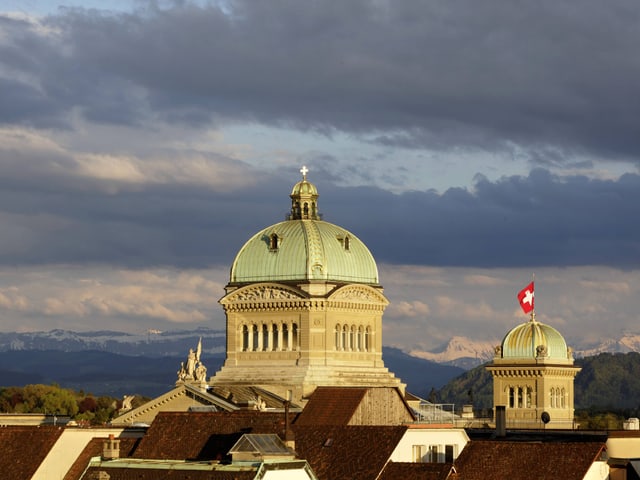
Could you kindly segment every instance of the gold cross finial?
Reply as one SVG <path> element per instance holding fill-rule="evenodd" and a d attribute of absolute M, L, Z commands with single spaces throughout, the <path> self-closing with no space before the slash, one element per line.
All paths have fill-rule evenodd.
<path fill-rule="evenodd" d="M 306 181 L 306 176 L 309 171 L 307 167 L 303 165 L 303 166 L 300 171 L 301 172 L 303 176 L 303 180 Z"/>

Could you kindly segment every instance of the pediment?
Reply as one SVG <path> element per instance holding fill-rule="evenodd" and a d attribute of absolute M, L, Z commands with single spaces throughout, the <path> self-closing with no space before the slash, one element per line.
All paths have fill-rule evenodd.
<path fill-rule="evenodd" d="M 341 287 L 331 294 L 328 299 L 331 301 L 342 301 L 366 303 L 372 303 L 384 305 L 388 305 L 390 303 L 383 294 L 377 289 L 364 285 L 348 285 Z"/>
<path fill-rule="evenodd" d="M 168 392 L 157 397 L 144 404 L 117 417 L 111 422 L 115 425 L 129 425 L 137 423 L 143 423 L 150 424 L 158 413 L 168 411 L 186 411 L 190 408 L 201 406 L 206 407 L 214 405 L 218 410 L 230 411 L 238 408 L 224 400 L 217 397 L 201 391 L 197 388 L 191 387 L 186 384 L 180 384 Z"/>
<path fill-rule="evenodd" d="M 263 302 L 267 301 L 296 300 L 307 299 L 306 295 L 301 291 L 294 288 L 275 283 L 261 283 L 247 286 L 235 290 L 220 300 L 220 303 L 224 305 L 228 304 L 244 302 L 254 302 L 258 301 Z"/>

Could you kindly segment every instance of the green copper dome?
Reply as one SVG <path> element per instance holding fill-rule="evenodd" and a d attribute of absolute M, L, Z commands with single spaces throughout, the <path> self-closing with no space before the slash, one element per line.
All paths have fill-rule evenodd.
<path fill-rule="evenodd" d="M 298 281 L 325 281 L 343 283 L 379 284 L 377 267 L 374 258 L 362 241 L 345 229 L 321 219 L 317 206 L 318 193 L 316 187 L 306 179 L 307 169 L 302 167 L 303 180 L 295 185 L 290 196 L 292 201 L 289 219 L 263 229 L 247 241 L 236 256 L 231 269 L 230 283 Z"/>
<path fill-rule="evenodd" d="M 566 343 L 563 337 L 557 330 L 552 327 L 532 319 L 525 323 L 519 325 L 512 329 L 504 338 L 502 342 L 502 358 L 526 359 L 544 358 L 550 360 L 568 360 L 569 354 Z"/>
<path fill-rule="evenodd" d="M 306 195 L 312 195 L 316 197 L 318 196 L 317 187 L 316 189 L 315 185 L 309 182 L 306 179 L 299 182 L 293 187 L 292 191 L 291 196 Z"/>

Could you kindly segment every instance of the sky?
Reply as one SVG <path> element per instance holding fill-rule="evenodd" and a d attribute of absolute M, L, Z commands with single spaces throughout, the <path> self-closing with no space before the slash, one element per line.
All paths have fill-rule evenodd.
<path fill-rule="evenodd" d="M 510 328 L 529 319 L 520 309 L 515 294 L 536 276 L 536 318 L 557 328 L 572 343 L 594 342 L 640 331 L 636 314 L 640 289 L 640 121 L 640 7 L 636 0 L 595 1 L 451 0 L 244 1 L 143 0 L 91 1 L 0 0 L 0 331 L 95 330 L 144 331 L 225 327 L 221 299 L 235 253 L 256 231 L 283 220 L 290 206 L 289 194 L 303 164 L 320 193 L 319 206 L 324 219 L 350 230 L 369 247 L 376 259 L 389 305 L 384 317 L 383 344 L 410 350 L 436 348 L 455 335 L 497 343 Z"/>

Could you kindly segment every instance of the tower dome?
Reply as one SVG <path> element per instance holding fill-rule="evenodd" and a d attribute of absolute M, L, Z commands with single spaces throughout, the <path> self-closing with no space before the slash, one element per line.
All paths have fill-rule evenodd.
<path fill-rule="evenodd" d="M 286 220 L 264 228 L 251 237 L 238 252 L 231 267 L 230 280 L 220 301 L 225 311 L 227 326 L 226 350 L 227 354 L 223 367 L 211 380 L 212 384 L 228 388 L 256 386 L 284 399 L 303 405 L 318 386 L 391 387 L 404 391 L 404 384 L 385 367 L 382 357 L 382 316 L 389 302 L 384 295 L 374 258 L 364 243 L 346 229 L 323 220 L 318 209 L 318 190 L 307 178 L 308 169 L 302 167 L 302 180 L 295 184 L 291 192 L 291 209 Z"/>
<path fill-rule="evenodd" d="M 493 376 L 493 404 L 497 414 L 502 420 L 496 420 L 496 424 L 501 423 L 504 427 L 541 429 L 546 428 L 571 429 L 575 428 L 574 409 L 574 379 L 581 368 L 575 365 L 571 349 L 567 345 L 562 335 L 551 326 L 538 322 L 532 308 L 530 320 L 511 329 L 506 335 L 500 345 L 496 346 L 493 361 L 485 367 Z"/>
<path fill-rule="evenodd" d="M 507 333 L 502 342 L 501 349 L 503 359 L 542 359 L 556 361 L 566 361 L 570 359 L 570 354 L 564 338 L 557 330 L 551 326 L 538 322 L 533 315 L 531 320 L 515 327 Z"/>
<path fill-rule="evenodd" d="M 231 267 L 230 284 L 242 284 L 256 282 L 298 282 L 321 281 L 341 283 L 357 283 L 375 285 L 379 283 L 377 266 L 373 256 L 364 243 L 348 230 L 331 223 L 323 221 L 318 210 L 317 200 L 319 195 L 316 186 L 306 179 L 308 169 L 302 167 L 303 179 L 294 186 L 291 195 L 291 210 L 287 220 L 267 227 L 252 236 L 239 251 Z"/>

